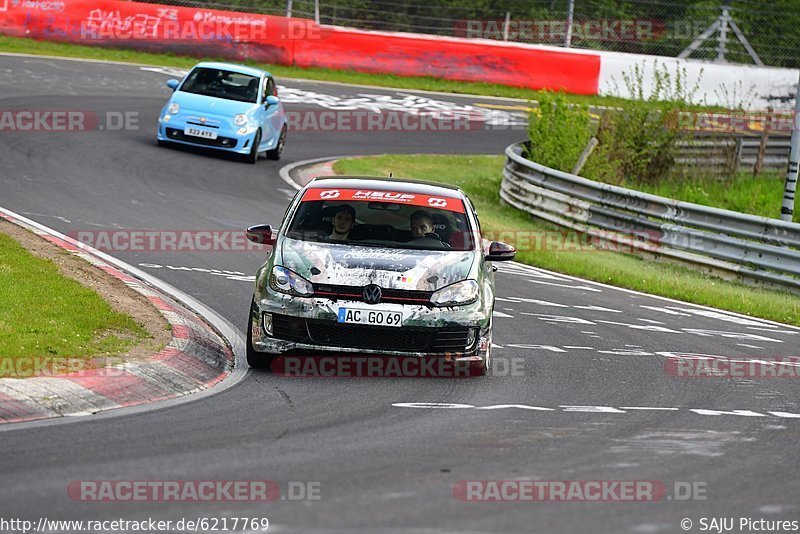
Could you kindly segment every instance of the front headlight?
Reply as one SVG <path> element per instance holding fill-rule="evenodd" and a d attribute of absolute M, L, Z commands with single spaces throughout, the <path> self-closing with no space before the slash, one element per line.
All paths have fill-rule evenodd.
<path fill-rule="evenodd" d="M 270 286 L 273 290 L 284 293 L 296 296 L 311 296 L 313 293 L 313 287 L 311 283 L 296 273 L 284 267 L 275 265 L 277 266 L 273 266 L 269 281 Z"/>
<path fill-rule="evenodd" d="M 237 126 L 242 126 L 247 124 L 248 123 L 248 119 L 247 115 L 243 114 L 237 114 L 234 118 L 233 123 Z"/>
<path fill-rule="evenodd" d="M 436 306 L 453 306 L 469 304 L 477 300 L 479 293 L 479 284 L 474 280 L 465 280 L 445 287 L 433 293 L 430 300 Z"/>
<path fill-rule="evenodd" d="M 178 103 L 171 103 L 168 109 L 168 113 L 171 115 L 175 115 L 179 113 L 180 109 L 180 107 Z"/>

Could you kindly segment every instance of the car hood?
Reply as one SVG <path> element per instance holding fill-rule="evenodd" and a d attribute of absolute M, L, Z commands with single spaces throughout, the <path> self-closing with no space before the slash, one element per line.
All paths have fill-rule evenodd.
<path fill-rule="evenodd" d="M 237 114 L 246 113 L 257 104 L 195 94 L 178 91 L 172 95 L 171 102 L 179 104 L 182 109 L 196 111 L 200 111 L 218 115 L 228 116 L 232 117 Z"/>
<path fill-rule="evenodd" d="M 475 260 L 475 253 L 471 251 L 438 251 L 367 247 L 339 244 L 317 243 L 284 238 L 281 247 L 282 265 L 294 271 L 313 283 L 358 286 L 374 283 L 386 288 L 432 291 L 461 280 L 468 278 Z"/>

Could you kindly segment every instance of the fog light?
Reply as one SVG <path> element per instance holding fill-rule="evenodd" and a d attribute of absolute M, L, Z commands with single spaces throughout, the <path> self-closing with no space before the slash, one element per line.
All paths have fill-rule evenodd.
<path fill-rule="evenodd" d="M 262 318 L 262 329 L 268 336 L 272 336 L 273 332 L 272 317 L 270 313 L 263 313 Z"/>
<path fill-rule="evenodd" d="M 239 129 L 238 132 L 240 135 L 244 135 L 247 134 L 248 130 L 246 127 L 243 127 Z"/>
<path fill-rule="evenodd" d="M 171 120 L 171 115 L 167 114 L 163 116 L 163 122 L 169 122 L 170 118 Z"/>
<path fill-rule="evenodd" d="M 468 331 L 465 350 L 468 350 L 474 347 L 477 337 L 478 332 L 478 328 L 470 328 Z"/>

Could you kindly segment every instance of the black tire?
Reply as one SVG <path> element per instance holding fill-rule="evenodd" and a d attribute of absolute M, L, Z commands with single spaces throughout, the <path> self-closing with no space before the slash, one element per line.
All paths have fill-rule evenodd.
<path fill-rule="evenodd" d="M 487 375 L 491 366 L 492 344 L 492 340 L 493 322 L 491 318 L 488 329 L 488 345 L 484 353 L 478 352 L 482 359 L 482 361 L 479 365 L 477 372 L 478 376 L 483 376 Z"/>
<path fill-rule="evenodd" d="M 285 124 L 283 128 L 282 128 L 278 143 L 275 149 L 269 150 L 266 153 L 267 158 L 271 160 L 280 160 L 282 154 L 285 147 L 287 132 L 287 128 Z"/>
<path fill-rule="evenodd" d="M 157 145 L 160 147 L 170 147 L 171 145 L 171 143 L 170 142 L 158 139 L 157 140 Z"/>
<path fill-rule="evenodd" d="M 252 146 L 250 153 L 244 156 L 244 162 L 251 164 L 256 164 L 258 160 L 258 147 L 261 141 L 261 130 L 258 130 Z"/>
<path fill-rule="evenodd" d="M 246 353 L 246 359 L 249 367 L 256 369 L 266 369 L 270 368 L 272 361 L 276 356 L 266 353 L 258 352 L 253 348 L 252 339 L 252 327 L 253 325 L 252 314 L 250 314 L 248 322 L 247 332 Z"/>

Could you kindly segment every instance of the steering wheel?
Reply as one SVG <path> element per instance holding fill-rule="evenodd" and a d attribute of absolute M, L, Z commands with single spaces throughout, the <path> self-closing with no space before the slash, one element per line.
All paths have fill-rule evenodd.
<path fill-rule="evenodd" d="M 434 239 L 438 241 L 443 245 L 448 248 L 450 248 L 450 244 L 442 240 L 440 236 L 435 232 L 430 232 L 425 234 L 424 234 L 423 238 L 428 239 Z"/>

